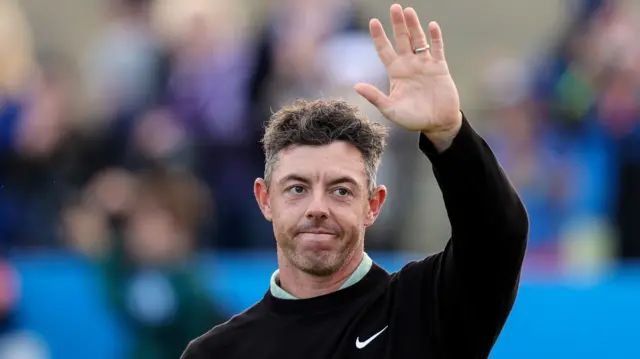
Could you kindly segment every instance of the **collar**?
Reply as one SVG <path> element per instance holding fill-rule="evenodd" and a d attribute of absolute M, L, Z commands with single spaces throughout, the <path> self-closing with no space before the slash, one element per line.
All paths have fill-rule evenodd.
<path fill-rule="evenodd" d="M 373 262 L 371 258 L 365 253 L 364 254 L 363 258 L 358 266 L 345 282 L 340 288 L 339 290 L 341 290 L 351 286 L 358 282 L 368 273 L 372 266 Z M 294 300 L 298 298 L 289 293 L 280 287 L 278 278 L 279 270 L 275 270 L 271 277 L 270 284 L 270 290 L 272 295 L 277 298 L 282 299 L 287 299 Z"/>

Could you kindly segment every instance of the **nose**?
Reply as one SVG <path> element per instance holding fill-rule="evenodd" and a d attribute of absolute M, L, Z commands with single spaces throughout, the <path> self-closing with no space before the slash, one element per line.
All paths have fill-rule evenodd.
<path fill-rule="evenodd" d="M 308 220 L 316 221 L 321 220 L 326 220 L 329 215 L 329 210 L 325 200 L 323 197 L 318 195 L 319 196 L 314 196 L 308 207 L 305 215 Z"/>

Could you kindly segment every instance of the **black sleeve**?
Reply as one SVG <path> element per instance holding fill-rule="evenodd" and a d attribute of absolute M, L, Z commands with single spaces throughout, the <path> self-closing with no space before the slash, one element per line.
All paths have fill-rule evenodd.
<path fill-rule="evenodd" d="M 435 334 L 439 349 L 446 357 L 487 358 L 514 304 L 527 241 L 529 221 L 525 208 L 486 142 L 474 130 L 464 117 L 462 127 L 450 147 L 439 155 L 428 138 L 421 134 L 419 145 L 421 150 L 432 161 L 435 177 L 442 192 L 452 231 L 452 237 L 443 252 L 407 266 L 403 271 L 421 287 L 421 304 L 428 314 L 431 332 Z"/>

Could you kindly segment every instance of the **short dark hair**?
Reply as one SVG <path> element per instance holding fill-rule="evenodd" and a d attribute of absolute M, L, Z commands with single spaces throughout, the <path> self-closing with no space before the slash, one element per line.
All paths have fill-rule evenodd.
<path fill-rule="evenodd" d="M 265 181 L 268 187 L 270 183 L 273 169 L 277 165 L 278 155 L 282 150 L 296 145 L 313 146 L 327 145 L 336 141 L 344 141 L 352 144 L 362 153 L 368 178 L 370 193 L 375 186 L 377 172 L 385 146 L 388 132 L 387 128 L 370 120 L 360 112 L 358 108 L 342 100 L 328 99 L 309 101 L 300 98 L 293 103 L 282 108 L 273 114 L 268 124 L 262 141 L 265 154 Z"/>

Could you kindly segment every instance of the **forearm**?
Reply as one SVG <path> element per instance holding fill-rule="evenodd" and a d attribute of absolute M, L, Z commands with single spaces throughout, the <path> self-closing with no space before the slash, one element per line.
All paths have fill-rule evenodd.
<path fill-rule="evenodd" d="M 435 176 L 442 191 L 452 229 L 453 239 L 452 247 L 456 265 L 469 266 L 473 272 L 478 270 L 479 260 L 486 264 L 489 260 L 497 267 L 519 271 L 524 253 L 528 231 L 528 217 L 521 201 L 490 149 L 484 141 L 471 127 L 464 118 L 461 126 L 455 134 L 450 134 L 447 147 L 443 150 L 443 145 L 447 145 L 447 135 L 438 137 L 430 136 L 429 140 L 423 133 L 420 140 L 420 148 L 430 159 L 433 164 Z"/>

